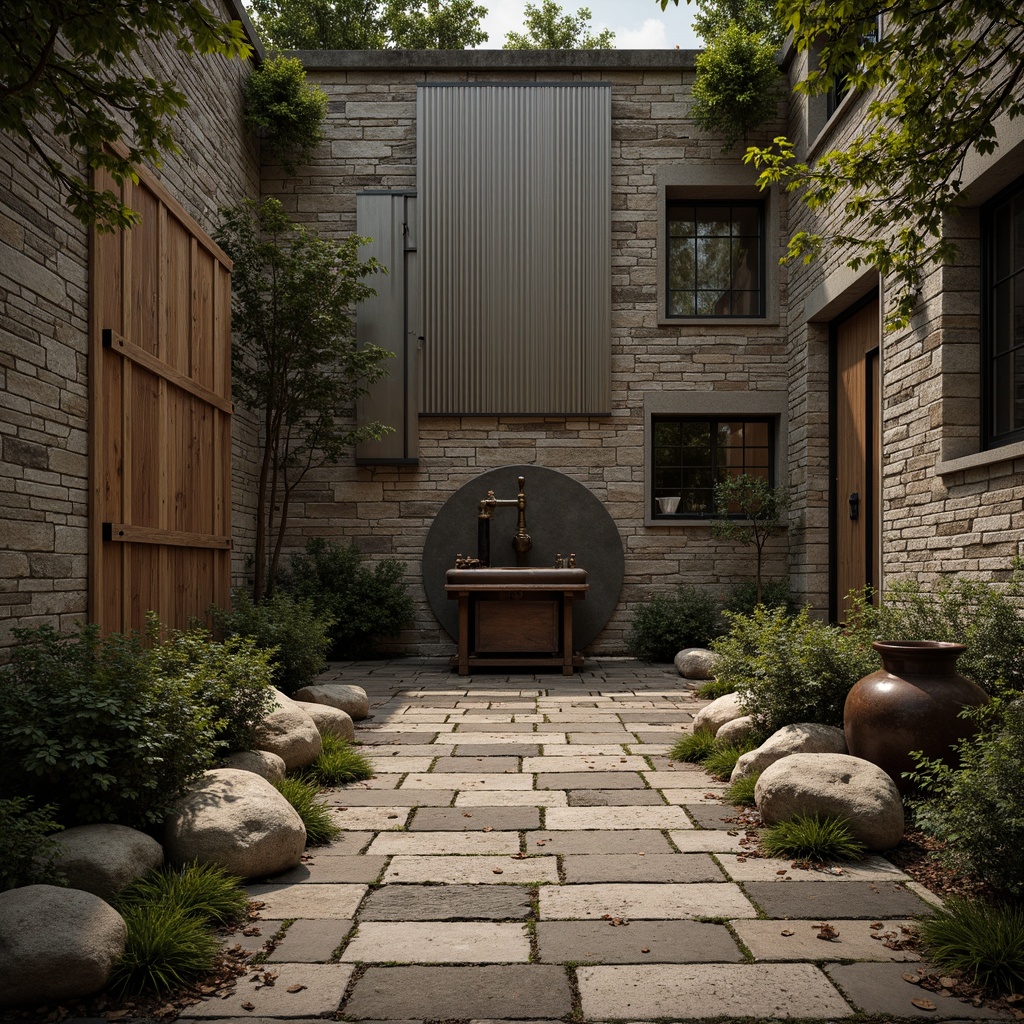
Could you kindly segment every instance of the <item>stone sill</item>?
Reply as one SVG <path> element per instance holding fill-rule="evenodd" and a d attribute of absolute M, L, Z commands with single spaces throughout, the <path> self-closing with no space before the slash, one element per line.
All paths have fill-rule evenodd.
<path fill-rule="evenodd" d="M 997 448 L 983 451 L 956 458 L 941 460 L 936 463 L 936 472 L 941 476 L 975 468 L 990 466 L 1024 457 L 1024 442 L 1017 442 Z"/>

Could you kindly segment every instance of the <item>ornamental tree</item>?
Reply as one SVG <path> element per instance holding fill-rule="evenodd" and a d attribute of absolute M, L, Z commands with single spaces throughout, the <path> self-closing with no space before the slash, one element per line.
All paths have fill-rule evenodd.
<path fill-rule="evenodd" d="M 972 154 L 990 155 L 998 147 L 997 124 L 1024 114 L 1024 7 L 999 0 L 858 0 L 778 0 L 777 15 L 799 52 L 817 51 L 816 65 L 796 87 L 800 94 L 821 94 L 833 87 L 869 95 L 861 126 L 851 141 L 809 163 L 799 160 L 792 142 L 780 136 L 771 146 L 749 149 L 746 159 L 759 168 L 762 187 L 780 182 L 812 209 L 828 208 L 840 211 L 838 226 L 827 232 L 797 232 L 789 243 L 788 259 L 810 261 L 825 248 L 841 247 L 850 251 L 849 266 L 873 265 L 889 282 L 890 294 L 887 322 L 890 328 L 906 325 L 915 308 L 924 271 L 955 257 L 955 247 L 943 236 L 943 221 L 962 203 L 964 162 Z"/>
<path fill-rule="evenodd" d="M 358 248 L 367 241 L 354 235 L 340 243 L 316 238 L 301 226 L 291 222 L 277 199 L 250 202 L 222 211 L 222 222 L 213 236 L 233 260 L 232 379 L 236 399 L 259 417 L 259 458 L 254 555 L 254 597 L 257 602 L 273 591 L 295 491 L 311 468 L 338 463 L 360 440 L 381 438 L 390 429 L 379 422 L 355 425 L 355 403 L 386 371 L 381 362 L 391 354 L 376 346 L 356 347 L 353 306 L 375 292 L 364 279 L 385 269 L 373 259 L 361 261 Z"/>
<path fill-rule="evenodd" d="M 145 161 L 160 167 L 162 155 L 177 152 L 172 125 L 173 118 L 188 107 L 186 96 L 172 81 L 139 75 L 133 63 L 141 44 L 171 43 L 186 55 L 211 54 L 245 58 L 252 53 L 240 22 L 219 19 L 199 0 L 150 0 L 143 4 L 108 0 L 14 0 L 0 7 L 0 130 L 25 139 L 65 195 L 65 203 L 80 221 L 104 231 L 130 227 L 140 219 L 112 190 L 95 190 L 78 166 L 105 169 L 118 185 L 135 178 L 134 166 Z M 56 154 L 44 141 L 51 132 L 68 153 L 66 157 Z"/>
<path fill-rule="evenodd" d="M 508 32 L 503 48 L 509 50 L 527 50 L 614 49 L 614 32 L 605 29 L 595 34 L 591 27 L 591 11 L 585 7 L 580 7 L 575 14 L 566 14 L 556 0 L 543 0 L 540 7 L 528 2 L 525 6 L 524 23 L 525 33 Z"/>

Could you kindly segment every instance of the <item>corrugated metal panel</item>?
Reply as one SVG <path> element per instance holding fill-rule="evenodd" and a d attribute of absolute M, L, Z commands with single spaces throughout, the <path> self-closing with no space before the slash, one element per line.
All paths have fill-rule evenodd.
<path fill-rule="evenodd" d="M 388 274 L 374 277 L 372 282 L 377 294 L 361 303 L 356 310 L 357 341 L 360 346 L 374 344 L 395 354 L 395 358 L 387 362 L 388 376 L 372 385 L 369 394 L 358 402 L 358 423 L 378 421 L 392 427 L 394 431 L 378 441 L 366 441 L 357 445 L 356 461 L 360 463 L 387 463 L 415 461 L 418 454 L 418 384 L 417 367 L 419 326 L 418 283 L 414 234 L 411 228 L 416 219 L 416 197 L 405 193 L 383 192 L 364 192 L 356 195 L 357 233 L 371 240 L 360 252 L 363 258 L 374 257 L 388 269 Z"/>
<path fill-rule="evenodd" d="M 418 182 L 424 335 L 422 412 L 437 414 L 597 414 L 610 412 L 610 88 L 603 84 L 557 85 L 422 85 L 418 91 Z"/>

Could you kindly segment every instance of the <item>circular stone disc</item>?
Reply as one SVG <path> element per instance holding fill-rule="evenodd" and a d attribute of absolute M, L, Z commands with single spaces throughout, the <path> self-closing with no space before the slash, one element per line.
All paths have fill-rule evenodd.
<path fill-rule="evenodd" d="M 526 558 L 530 567 L 553 567 L 558 552 L 566 559 L 575 551 L 577 567 L 587 569 L 590 588 L 574 609 L 573 647 L 581 651 L 599 635 L 617 606 L 624 575 L 624 557 L 621 537 L 607 509 L 583 484 L 559 472 L 538 466 L 519 465 L 499 468 L 482 474 L 463 486 L 443 504 L 428 532 L 422 559 L 424 589 L 433 612 L 449 635 L 457 641 L 458 627 L 457 601 L 449 600 L 444 588 L 446 570 L 454 567 L 457 554 L 477 557 L 478 504 L 492 489 L 498 499 L 516 499 L 519 475 L 525 477 L 526 528 L 534 543 Z M 516 555 L 512 545 L 517 525 L 517 508 L 496 508 L 491 524 L 491 566 L 516 566 Z"/>

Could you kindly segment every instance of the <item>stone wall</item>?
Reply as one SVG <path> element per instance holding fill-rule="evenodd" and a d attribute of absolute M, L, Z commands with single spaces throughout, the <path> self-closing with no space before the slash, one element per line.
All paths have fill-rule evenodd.
<path fill-rule="evenodd" d="M 62 629 L 84 620 L 87 613 L 88 528 L 88 233 L 63 204 L 62 196 L 25 141 L 0 133 L 0 395 L 0 650 L 11 643 L 11 627 L 47 623 Z M 221 205 L 259 194 L 258 153 L 241 127 L 241 81 L 248 70 L 241 62 L 212 57 L 191 59 L 168 47 L 140 52 L 139 63 L 152 75 L 170 78 L 189 96 L 190 106 L 175 130 L 182 152 L 168 157 L 158 175 L 182 205 L 209 232 Z M 247 479 L 246 452 L 240 449 L 235 458 L 240 533 L 248 529 L 243 512 L 253 490 Z M 233 6 L 220 5 L 225 17 L 238 17 Z M 61 153 L 59 158 L 72 165 L 75 157 Z M 54 139 L 42 137 L 44 146 L 55 147 Z"/>
<path fill-rule="evenodd" d="M 506 464 L 533 464 L 559 470 L 584 483 L 607 507 L 618 526 L 626 554 L 625 586 L 617 612 L 593 646 L 594 653 L 619 652 L 636 603 L 681 584 L 709 585 L 722 596 L 733 583 L 753 577 L 751 549 L 711 538 L 709 525 L 645 525 L 644 404 L 648 396 L 675 393 L 684 398 L 696 393 L 727 398 L 738 393 L 762 393 L 785 406 L 790 374 L 783 316 L 755 323 L 659 325 L 657 289 L 664 264 L 657 251 L 659 200 L 656 177 L 663 168 L 739 166 L 739 149 L 723 157 L 720 142 L 697 131 L 689 115 L 693 54 L 662 51 L 635 53 L 610 51 L 602 54 L 416 54 L 416 68 L 397 66 L 394 54 L 302 53 L 309 78 L 329 95 L 328 138 L 309 165 L 290 178 L 271 166 L 263 169 L 263 192 L 280 197 L 292 216 L 328 236 L 342 237 L 355 229 L 355 193 L 362 188 L 415 189 L 416 150 L 415 98 L 418 81 L 606 81 L 612 88 L 612 412 L 608 417 L 420 417 L 420 463 L 416 466 L 357 467 L 350 462 L 315 474 L 295 511 L 291 545 L 299 548 L 312 535 L 352 541 L 373 557 L 396 556 L 407 563 L 410 588 L 417 600 L 417 620 L 400 644 L 421 654 L 448 653 L 453 647 L 427 607 L 420 578 L 420 559 L 427 530 L 438 509 L 459 487 L 486 470 Z M 773 541 L 769 568 L 777 576 L 787 572 L 787 539 Z M 769 262 L 780 255 L 781 233 L 768 241 Z M 785 275 L 777 283 L 783 315 Z M 579 559 L 586 566 L 585 541 L 581 539 Z"/>

